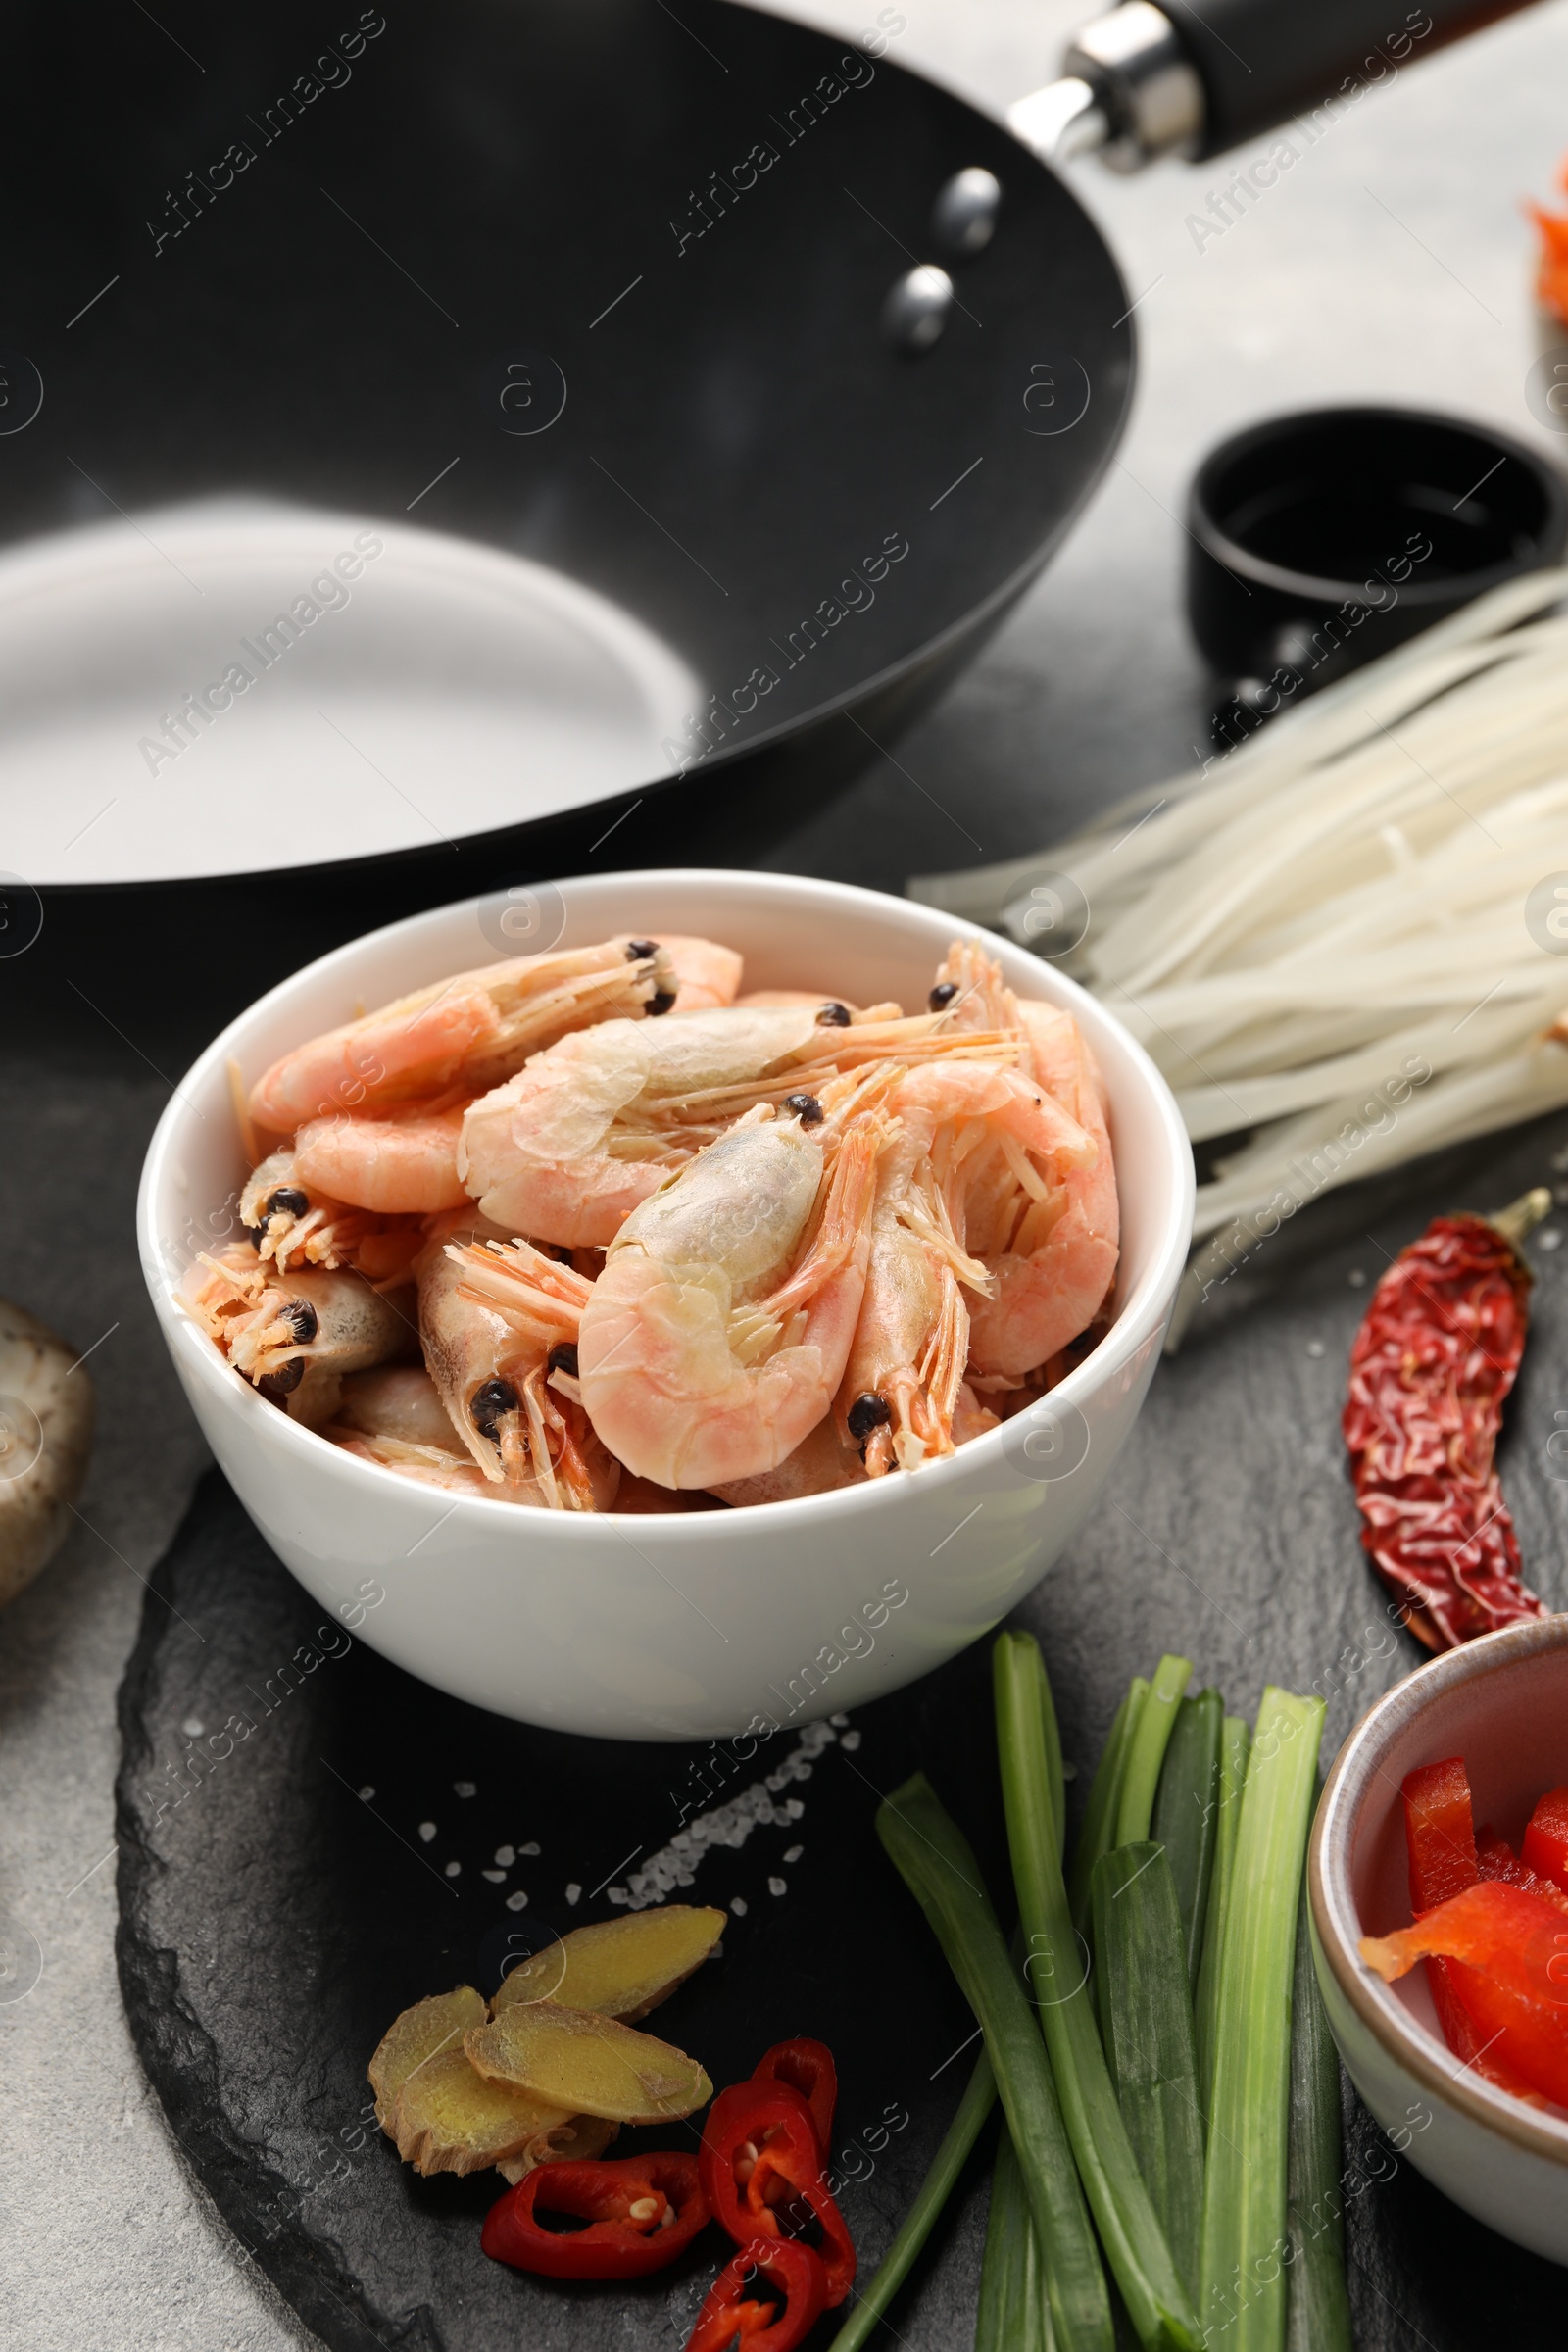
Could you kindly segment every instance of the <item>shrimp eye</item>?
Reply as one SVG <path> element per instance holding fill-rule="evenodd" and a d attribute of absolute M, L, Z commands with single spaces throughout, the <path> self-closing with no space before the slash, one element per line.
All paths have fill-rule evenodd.
<path fill-rule="evenodd" d="M 547 1360 L 549 1371 L 561 1371 L 572 1377 L 578 1376 L 578 1349 L 575 1344 L 561 1343 L 551 1348 Z"/>
<path fill-rule="evenodd" d="M 267 1238 L 269 1229 L 268 1221 L 264 1222 L 254 1227 L 248 1226 L 242 1227 L 246 1237 L 251 1243 L 259 1251 Z"/>
<path fill-rule="evenodd" d="M 543 1253 L 556 1261 L 571 1266 L 573 1260 L 573 1251 L 568 1246 L 545 1244 L 540 1246 Z"/>
<path fill-rule="evenodd" d="M 469 1406 L 470 1417 L 479 1433 L 494 1444 L 499 1444 L 498 1423 L 503 1415 L 516 1408 L 519 1399 L 515 1389 L 508 1380 L 496 1378 L 482 1384 L 474 1394 Z"/>
<path fill-rule="evenodd" d="M 847 1415 L 847 1424 L 851 1435 L 858 1441 L 865 1441 L 875 1429 L 888 1423 L 891 1417 L 891 1410 L 886 1398 L 874 1392 L 867 1392 L 856 1398 Z"/>
<path fill-rule="evenodd" d="M 297 1218 L 308 1213 L 310 1206 L 308 1194 L 296 1187 L 284 1186 L 276 1189 L 270 1195 L 264 1204 L 264 1212 L 269 1217 L 274 1214 L 286 1214 Z"/>
<path fill-rule="evenodd" d="M 260 1393 L 273 1398 L 279 1398 L 288 1395 L 298 1388 L 304 1376 L 305 1358 L 296 1356 L 288 1360 L 275 1372 L 264 1376 L 257 1384 Z"/>
<path fill-rule="evenodd" d="M 937 983 L 929 992 L 928 1006 L 931 1011 L 939 1011 L 952 1003 L 958 993 L 957 983 L 951 981 Z"/>
<path fill-rule="evenodd" d="M 317 1339 L 318 1329 L 318 1316 L 316 1308 L 309 1300 L 295 1299 L 282 1308 L 282 1314 L 293 1326 L 296 1339 L 304 1345 Z"/>
<path fill-rule="evenodd" d="M 667 1013 L 676 1002 L 674 993 L 662 990 L 658 992 L 648 1001 L 645 1010 L 649 1017 L 657 1017 Z"/>
<path fill-rule="evenodd" d="M 802 1092 L 788 1096 L 782 1104 L 786 1112 L 798 1117 L 803 1127 L 810 1127 L 821 1122 L 824 1116 L 823 1108 L 818 1099 L 808 1093 Z"/>
<path fill-rule="evenodd" d="M 836 1001 L 829 1001 L 820 1007 L 817 1016 L 817 1024 L 841 1027 L 851 1026 L 852 1016 L 847 1006 Z"/>
<path fill-rule="evenodd" d="M 657 943 L 646 940 L 629 940 L 626 945 L 624 953 L 627 960 L 636 961 L 651 959 L 657 955 Z"/>

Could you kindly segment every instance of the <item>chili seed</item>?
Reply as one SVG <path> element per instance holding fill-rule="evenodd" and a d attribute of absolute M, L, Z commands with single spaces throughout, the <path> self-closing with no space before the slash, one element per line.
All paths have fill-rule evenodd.
<path fill-rule="evenodd" d="M 785 1111 L 799 1118 L 803 1127 L 809 1127 L 821 1122 L 824 1115 L 820 1102 L 812 1094 L 802 1092 L 786 1097 L 783 1105 Z"/>
<path fill-rule="evenodd" d="M 936 984 L 929 993 L 928 1005 L 930 1010 L 939 1011 L 949 1004 L 959 992 L 956 982 L 946 981 Z"/>
<path fill-rule="evenodd" d="M 310 1205 L 309 1196 L 301 1189 L 291 1186 L 282 1186 L 273 1190 L 264 1204 L 264 1212 L 268 1217 L 280 1213 L 299 1218 L 309 1212 Z"/>
<path fill-rule="evenodd" d="M 624 953 L 627 960 L 634 961 L 652 959 L 658 952 L 656 943 L 646 940 L 629 940 L 626 945 Z"/>
<path fill-rule="evenodd" d="M 303 1379 L 306 1366 L 304 1357 L 296 1356 L 285 1362 L 276 1372 L 264 1376 L 257 1384 L 260 1392 L 271 1398 L 282 1398 L 297 1389 Z"/>
<path fill-rule="evenodd" d="M 547 1366 L 550 1371 L 562 1371 L 574 1378 L 578 1375 L 578 1349 L 576 1344 L 561 1343 L 552 1348 L 547 1358 Z"/>
<path fill-rule="evenodd" d="M 817 1015 L 817 1024 L 841 1027 L 851 1026 L 852 1016 L 848 1007 L 838 1001 L 829 1001 L 822 1005 Z"/>
<path fill-rule="evenodd" d="M 516 1408 L 519 1399 L 515 1389 L 508 1380 L 496 1378 L 482 1384 L 471 1398 L 469 1407 L 470 1417 L 480 1434 L 494 1444 L 499 1445 L 498 1424 L 501 1417 Z"/>
<path fill-rule="evenodd" d="M 868 1391 L 856 1398 L 847 1415 L 847 1424 L 851 1435 L 858 1441 L 865 1441 L 875 1429 L 888 1423 L 891 1417 L 891 1409 L 886 1399 L 878 1393 Z"/>
<path fill-rule="evenodd" d="M 639 2223 L 647 2223 L 662 2218 L 662 2210 L 666 2210 L 664 2200 L 659 2195 L 648 2195 L 632 2201 L 627 2208 L 627 2220 Z"/>

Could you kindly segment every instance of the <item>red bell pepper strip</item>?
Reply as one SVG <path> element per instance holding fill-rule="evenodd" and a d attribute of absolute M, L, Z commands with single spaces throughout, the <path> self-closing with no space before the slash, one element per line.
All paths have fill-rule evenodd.
<path fill-rule="evenodd" d="M 824 2274 L 826 2305 L 834 2308 L 846 2298 L 856 2273 L 856 2252 L 838 2206 L 828 2188 L 811 2110 L 803 2095 L 786 2082 L 752 2081 L 725 2088 L 713 2101 L 705 2124 L 699 2161 L 703 2188 L 714 2219 L 739 2246 L 760 2237 L 783 2240 L 814 2223 L 819 2234 L 818 2253 Z"/>
<path fill-rule="evenodd" d="M 1499 2060 L 1537 2093 L 1568 2106 L 1568 1921 L 1557 1906 L 1505 1882 L 1482 1880 L 1426 1913 L 1409 1928 L 1383 1938 L 1362 1938 L 1361 1958 L 1388 1982 L 1405 1973 L 1417 1959 L 1437 1955 L 1463 1964 L 1456 1980 L 1472 2019 L 1485 2039 L 1494 2039 Z"/>
<path fill-rule="evenodd" d="M 757 2237 L 742 2248 L 719 2275 L 699 2314 L 685 2352 L 728 2352 L 736 2345 L 758 2352 L 795 2352 L 824 2308 L 825 2285 L 822 2265 L 813 2250 L 794 2240 Z M 784 2291 L 782 2305 L 749 2296 L 747 2290 L 760 2276 Z"/>
<path fill-rule="evenodd" d="M 1522 1860 L 1538 1876 L 1552 1883 L 1559 1890 L 1568 1893 L 1568 1785 L 1550 1790 L 1541 1797 L 1534 1811 L 1523 1841 Z"/>
<path fill-rule="evenodd" d="M 1487 1825 L 1477 1836 L 1479 1872 L 1482 1879 L 1501 1881 L 1552 1903 L 1568 1912 L 1568 1898 L 1550 1879 L 1541 1877 L 1514 1853 L 1513 1849 Z"/>
<path fill-rule="evenodd" d="M 678 2151 L 656 2151 L 634 2158 L 612 2161 L 562 2160 L 536 2167 L 491 2208 L 483 2227 L 480 2245 L 488 2256 L 525 2271 L 560 2278 L 629 2279 L 661 2270 L 675 2260 L 710 2218 L 696 2157 Z M 537 2217 L 543 2211 L 584 2220 L 589 2227 L 571 2232 L 546 2229 Z"/>
<path fill-rule="evenodd" d="M 1454 1757 L 1408 1773 L 1402 1784 L 1411 1909 L 1416 1917 L 1477 1882 L 1479 1874 L 1470 1787 L 1463 1758 Z M 1456 1981 L 1456 1963 L 1434 1955 L 1424 1963 L 1438 2018 L 1448 2046 L 1464 2063 L 1486 2069 L 1479 2036 L 1474 2030 Z"/>
<path fill-rule="evenodd" d="M 1515 1246 L 1550 1205 L 1550 1193 L 1530 1194 L 1493 1220 L 1467 1215 L 1439 1219 L 1390 1266 L 1379 1281 L 1352 1348 L 1348 1396 L 1342 1424 L 1364 1526 L 1361 1540 L 1379 1574 L 1399 1597 L 1409 1629 L 1431 1649 L 1445 1649 L 1487 1631 L 1546 1614 L 1539 1598 L 1522 1584 L 1519 1547 L 1493 1461 L 1502 1409 L 1518 1371 L 1527 1333 L 1530 1271 Z"/>
<path fill-rule="evenodd" d="M 781 2081 L 799 2091 L 810 2108 L 824 2164 L 828 2161 L 838 2087 L 834 2059 L 825 2044 L 809 2037 L 794 2037 L 771 2046 L 754 2071 L 753 2081 Z"/>

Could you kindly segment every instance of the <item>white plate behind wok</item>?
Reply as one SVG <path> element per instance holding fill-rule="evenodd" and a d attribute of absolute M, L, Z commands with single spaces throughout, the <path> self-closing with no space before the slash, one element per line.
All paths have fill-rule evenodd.
<path fill-rule="evenodd" d="M 172 510 L 30 542 L 0 558 L 0 865 L 37 885 L 130 883 L 318 864 L 440 844 L 579 807 L 668 772 L 662 740 L 678 732 L 699 692 L 688 666 L 641 623 L 600 595 L 537 564 L 459 538 L 324 511 L 225 501 Z M 309 620 L 266 669 L 252 652 L 276 616 L 312 595 L 312 585 L 366 532 L 382 543 L 334 606 Z M 171 760 L 155 747 L 175 742 L 161 723 L 239 662 L 255 680 Z"/>

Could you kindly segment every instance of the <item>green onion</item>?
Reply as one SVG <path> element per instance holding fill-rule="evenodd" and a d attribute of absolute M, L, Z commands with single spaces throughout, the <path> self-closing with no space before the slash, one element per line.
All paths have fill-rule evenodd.
<path fill-rule="evenodd" d="M 1263 1692 L 1251 1748 L 1226 1902 L 1214 2032 L 1214 2066 L 1202 2229 L 1200 2305 L 1213 2340 L 1223 2339 L 1226 2352 L 1278 2352 L 1285 2333 L 1288 2126 L 1291 2082 L 1292 1994 L 1298 1911 L 1324 1706 L 1321 1698 L 1299 1699 L 1271 1687 Z"/>
<path fill-rule="evenodd" d="M 918 1772 L 878 1806 L 876 1833 L 924 1912 L 981 2027 L 1042 2245 L 1050 2249 L 1047 2288 L 1059 2352 L 1112 2352 L 1113 2329 L 1108 2293 L 1046 2052 L 968 1842 L 942 1806 L 924 1775 Z M 1049 1826 L 1051 1810 L 1042 1740 L 1041 1769 L 1045 1820 Z M 1061 1948 L 1073 1948 L 1069 1927 Z"/>
<path fill-rule="evenodd" d="M 1101 1973 L 1101 2006 L 1105 2025 L 1105 2054 L 1131 2145 L 1181 2276 L 1196 2295 L 1201 2227 L 1204 2144 L 1180 1911 L 1167 1853 L 1152 1841 L 1116 1848 L 1099 1861 L 1095 1873 L 1096 1954 Z"/>
<path fill-rule="evenodd" d="M 1206 1689 L 1194 1699 L 1182 1699 L 1162 1767 L 1150 1835 L 1167 1850 L 1182 1926 L 1190 1987 L 1196 1989 L 1202 1947 L 1204 1918 L 1208 1902 L 1217 1824 L 1223 1700 L 1218 1690 Z"/>
<path fill-rule="evenodd" d="M 1109 1843 L 1111 1847 L 1148 1839 L 1161 1766 L 1176 1718 L 1176 1711 L 1192 1674 L 1191 1661 L 1168 1653 L 1160 1661 L 1131 1736 L 1119 1796 L 1115 1832 Z"/>
<path fill-rule="evenodd" d="M 1143 1677 L 1135 1678 L 1115 1716 L 1092 1787 L 1071 1865 L 1069 1890 L 1074 1928 L 1087 1936 L 1092 1926 L 1092 1875 L 1095 1862 L 1114 1845 L 1117 1811 L 1128 1747 L 1151 1686 Z"/>
<path fill-rule="evenodd" d="M 857 2297 L 853 2311 L 831 2343 L 830 2352 L 857 2352 L 877 2329 L 935 2225 L 996 2101 L 996 2083 L 988 2056 L 982 2050 L 954 2118 L 911 2207 L 875 2273 Z"/>
<path fill-rule="evenodd" d="M 999 1749 L 1009 1848 L 1036 1995 L 1067 2132 L 1105 2254 L 1140 2342 L 1146 2347 L 1197 2347 L 1200 2340 L 1197 2320 L 1134 2156 L 1099 2038 L 1054 1840 L 1047 1756 L 1046 1677 L 1037 1642 L 1026 1634 L 1003 1633 L 993 1648 Z M 1048 2228 L 1041 2230 L 1050 2275 L 1054 2273 L 1057 2249 Z M 1021 2158 L 1027 2143 L 1014 2132 Z"/>
<path fill-rule="evenodd" d="M 1329 2028 L 1313 1966 L 1305 1889 L 1298 1906 L 1292 2002 L 1291 2100 L 1288 2179 L 1288 2232 L 1291 2246 L 1286 2352 L 1354 2352 L 1345 2268 L 1342 2177 L 1342 2131 L 1339 2059 Z"/>
<path fill-rule="evenodd" d="M 1206 2119 L 1211 2110 L 1220 1977 L 1225 1919 L 1247 1773 L 1250 1732 L 1243 1719 L 1226 1716 L 1221 1731 L 1219 1800 L 1215 1822 L 1216 1838 L 1202 1953 L 1195 2004 L 1195 2034 L 1198 2056 L 1200 2093 Z"/>
<path fill-rule="evenodd" d="M 1052 2332 L 1045 2284 L 1045 2271 L 1021 2170 L 1008 2132 L 1003 2129 L 994 2169 L 974 2337 L 974 2352 L 1052 2352 Z"/>

